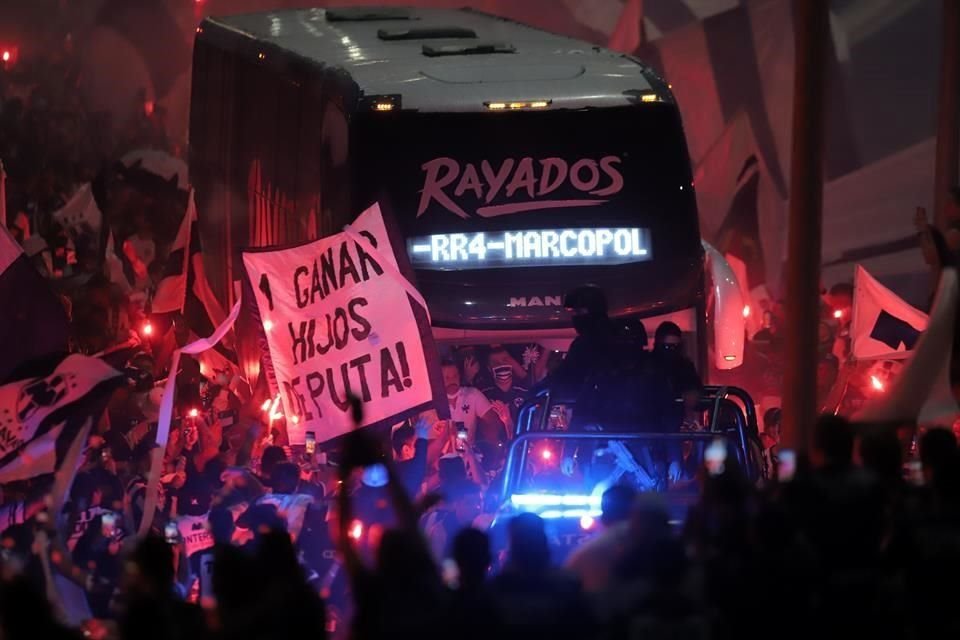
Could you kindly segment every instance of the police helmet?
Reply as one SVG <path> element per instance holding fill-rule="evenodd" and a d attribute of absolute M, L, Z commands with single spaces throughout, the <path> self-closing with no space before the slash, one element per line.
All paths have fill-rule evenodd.
<path fill-rule="evenodd" d="M 590 314 L 607 316 L 608 308 L 607 299 L 602 289 L 594 285 L 585 285 L 576 288 L 568 292 L 564 299 L 564 307 L 569 310 L 576 309 L 586 309 Z"/>

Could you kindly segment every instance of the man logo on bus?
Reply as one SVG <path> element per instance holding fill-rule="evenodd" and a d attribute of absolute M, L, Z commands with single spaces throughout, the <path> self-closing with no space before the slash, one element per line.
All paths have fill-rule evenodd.
<path fill-rule="evenodd" d="M 495 167 L 485 159 L 478 166 L 472 163 L 463 164 L 449 157 L 436 158 L 422 165 L 425 176 L 417 216 L 423 215 L 433 202 L 464 219 L 472 217 L 456 202 L 468 194 L 484 205 L 476 208 L 475 215 L 486 218 L 535 210 L 596 206 L 607 202 L 607 198 L 620 192 L 625 184 L 618 166 L 622 161 L 619 157 L 611 155 L 597 159 L 583 158 L 570 164 L 565 159 L 553 157 L 536 160 L 528 156 L 518 159 L 508 158 Z M 566 197 L 559 197 L 555 192 L 565 186 Z M 511 200 L 505 203 L 492 204 L 499 198 Z M 578 191 L 583 197 L 568 197 Z"/>
<path fill-rule="evenodd" d="M 558 307 L 562 306 L 562 296 L 551 296 L 514 297 L 510 297 L 510 301 L 507 306 L 510 307 Z"/>

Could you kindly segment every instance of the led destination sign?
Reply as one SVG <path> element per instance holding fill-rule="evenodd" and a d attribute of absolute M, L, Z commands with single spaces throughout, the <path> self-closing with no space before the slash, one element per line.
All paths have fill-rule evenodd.
<path fill-rule="evenodd" d="M 597 265 L 614 265 L 651 260 L 649 230 L 639 228 L 573 228 L 565 229 L 436 234 L 408 239 L 408 251 L 413 266 L 423 269 L 486 268 L 534 266 Z"/>

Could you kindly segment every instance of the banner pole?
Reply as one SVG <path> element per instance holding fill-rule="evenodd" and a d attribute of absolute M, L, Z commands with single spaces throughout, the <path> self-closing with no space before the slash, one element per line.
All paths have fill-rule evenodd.
<path fill-rule="evenodd" d="M 957 186 L 960 148 L 960 88 L 960 3 L 956 0 L 942 0 L 942 10 L 941 55 L 935 169 L 934 224 L 942 230 L 951 222 L 947 205 L 950 196 L 950 189 Z"/>
<path fill-rule="evenodd" d="M 796 4 L 795 34 L 796 44 L 790 192 L 786 336 L 786 367 L 783 399 L 784 439 L 788 445 L 800 451 L 807 451 L 816 418 L 818 333 L 820 308 L 819 292 L 821 256 L 824 113 L 824 95 L 826 91 L 826 57 L 829 34 L 828 7 L 826 0 L 805 0 Z"/>

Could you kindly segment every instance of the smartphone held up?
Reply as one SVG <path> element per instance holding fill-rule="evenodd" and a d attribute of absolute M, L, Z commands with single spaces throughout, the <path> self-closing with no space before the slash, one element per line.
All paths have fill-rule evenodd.
<path fill-rule="evenodd" d="M 178 528 L 175 522 L 169 522 L 165 525 L 164 532 L 164 538 L 167 543 L 172 545 L 177 544 L 179 537 L 179 533 Z"/>
<path fill-rule="evenodd" d="M 468 437 L 468 431 L 464 422 L 453 422 L 456 434 L 455 439 L 455 449 L 459 452 L 465 452 L 467 447 Z"/>

